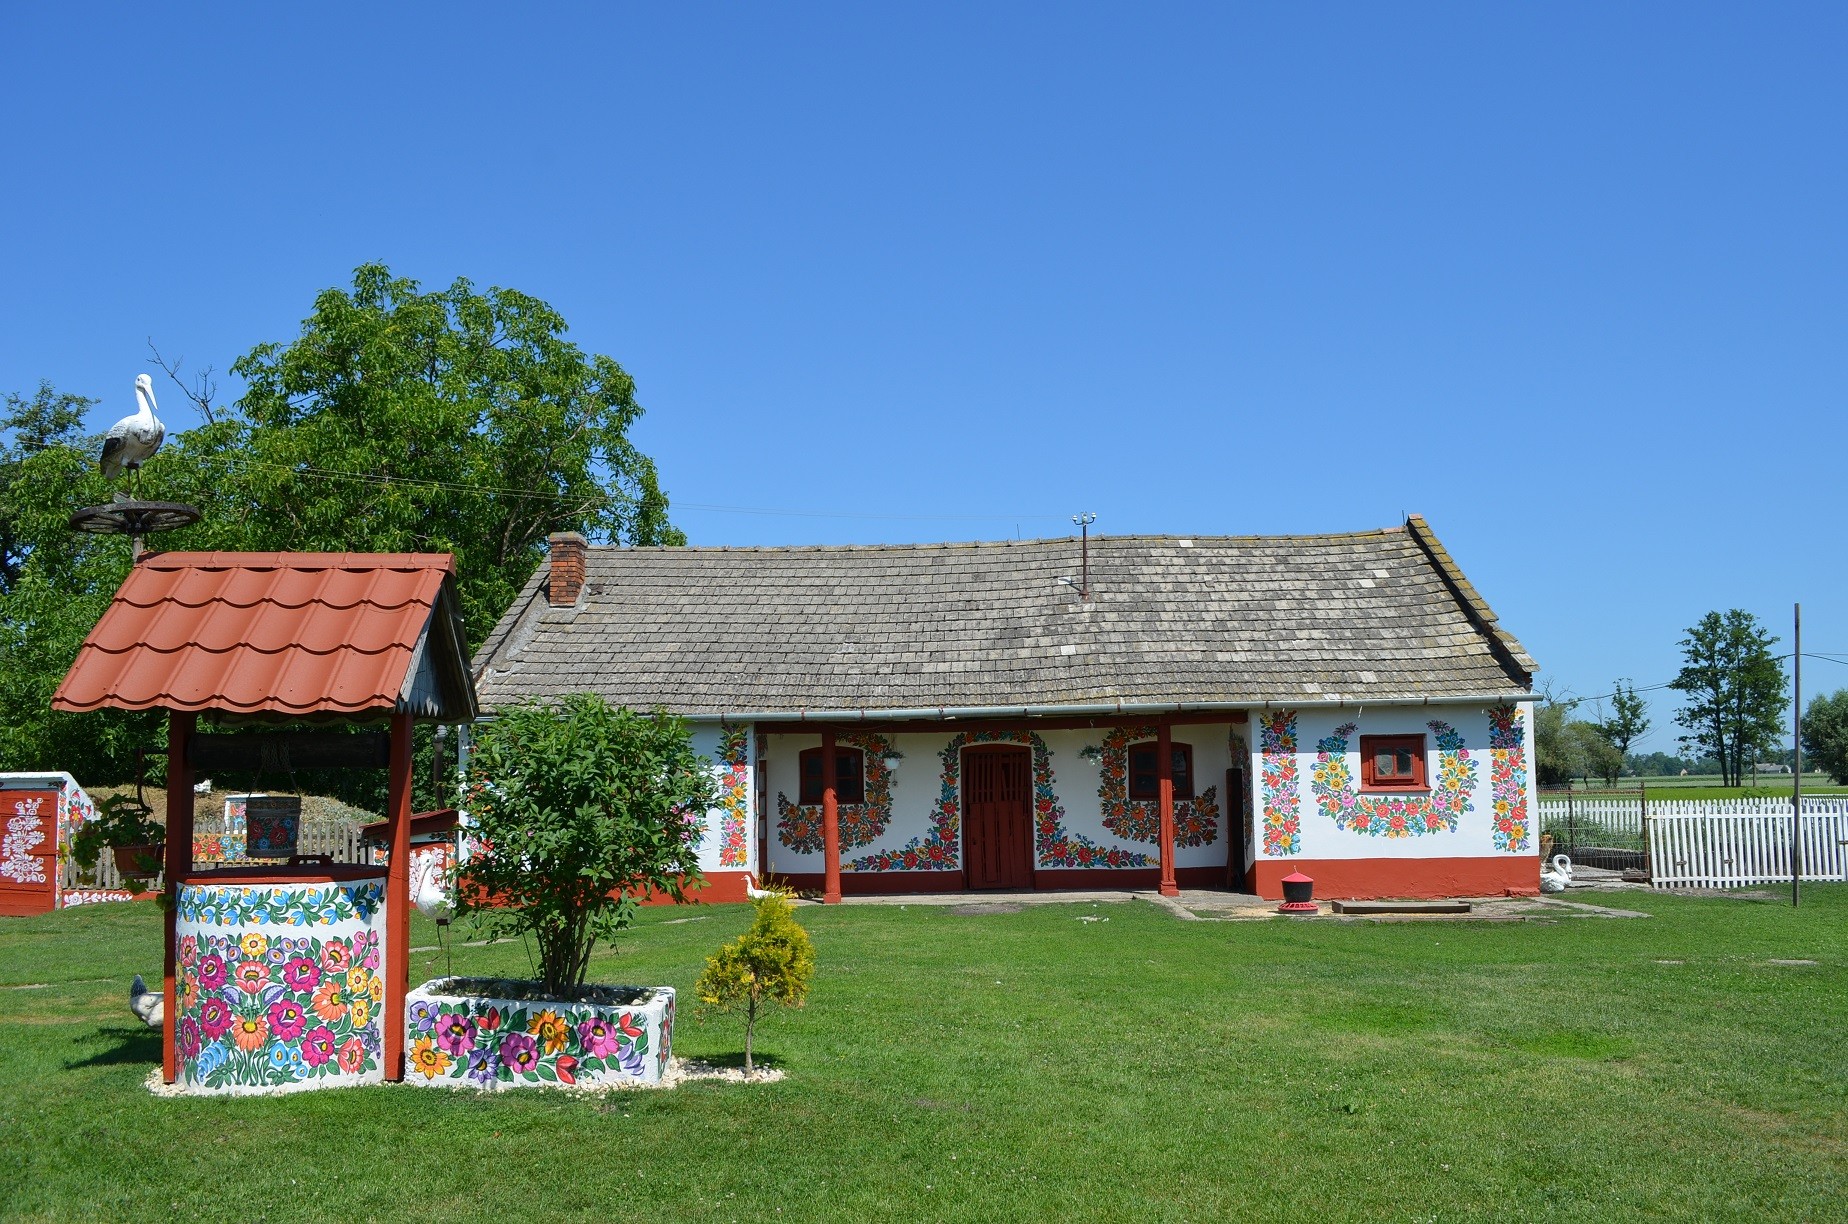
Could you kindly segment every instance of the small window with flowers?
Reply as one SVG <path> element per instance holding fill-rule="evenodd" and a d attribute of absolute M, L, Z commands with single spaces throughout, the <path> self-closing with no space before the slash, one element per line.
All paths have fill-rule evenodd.
<path fill-rule="evenodd" d="M 838 748 L 836 754 L 836 803 L 842 805 L 864 803 L 864 752 L 853 748 Z M 799 755 L 800 783 L 799 804 L 816 805 L 823 803 L 823 755 L 820 747 L 803 750 Z"/>
<path fill-rule="evenodd" d="M 1425 736 L 1360 736 L 1360 789 L 1367 791 L 1422 791 L 1430 788 L 1425 781 Z"/>
<path fill-rule="evenodd" d="M 1421 735 L 1375 735 L 1360 737 L 1361 767 L 1361 788 L 1366 791 L 1408 791 L 1428 789 L 1426 774 L 1425 736 Z"/>
<path fill-rule="evenodd" d="M 1157 742 L 1148 742 L 1130 746 L 1128 750 L 1128 797 L 1132 800 L 1154 800 L 1159 798 L 1159 755 Z M 1171 741 L 1172 759 L 1173 799 L 1192 799 L 1194 795 L 1190 745 Z"/>

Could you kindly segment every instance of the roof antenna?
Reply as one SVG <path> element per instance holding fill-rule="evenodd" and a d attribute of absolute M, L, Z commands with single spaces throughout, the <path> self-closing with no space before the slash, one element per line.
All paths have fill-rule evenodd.
<path fill-rule="evenodd" d="M 1082 563 L 1080 591 L 1081 600 L 1089 603 L 1088 554 L 1088 527 L 1097 520 L 1095 513 L 1086 511 L 1072 517 L 1073 524 L 1081 526 L 1081 553 Z"/>

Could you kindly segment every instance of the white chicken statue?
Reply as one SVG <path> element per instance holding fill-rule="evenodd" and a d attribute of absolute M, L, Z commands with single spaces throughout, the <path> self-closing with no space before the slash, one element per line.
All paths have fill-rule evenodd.
<path fill-rule="evenodd" d="M 136 974 L 133 979 L 129 995 L 129 1005 L 134 1015 L 152 1028 L 161 1028 L 164 1020 L 164 994 L 148 990 L 141 974 Z"/>
<path fill-rule="evenodd" d="M 1554 893 L 1563 892 L 1571 883 L 1573 870 L 1571 861 L 1568 856 L 1562 853 L 1554 856 L 1549 867 L 1542 869 L 1540 873 L 1540 888 L 1543 893 Z"/>

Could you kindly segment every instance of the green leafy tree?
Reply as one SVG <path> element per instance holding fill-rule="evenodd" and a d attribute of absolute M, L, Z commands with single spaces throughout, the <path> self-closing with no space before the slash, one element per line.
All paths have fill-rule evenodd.
<path fill-rule="evenodd" d="M 1725 613 L 1709 612 L 1680 641 L 1684 657 L 1683 667 L 1671 686 L 1684 694 L 1687 703 L 1676 714 L 1676 722 L 1688 732 L 1679 739 L 1684 748 L 1719 759 L 1724 786 L 1740 785 L 1742 773 L 1755 752 L 1771 751 L 1782 728 L 1785 676 L 1782 662 L 1769 649 L 1780 639 L 1767 633 L 1752 614 L 1736 608 Z"/>
<path fill-rule="evenodd" d="M 745 1074 L 754 1073 L 754 1030 L 761 1010 L 771 1003 L 800 1007 L 805 1001 L 815 966 L 814 948 L 806 931 L 795 921 L 792 902 L 785 895 L 774 892 L 755 901 L 755 920 L 743 936 L 722 946 L 708 961 L 694 989 L 704 1009 L 724 1012 L 743 1008 L 746 1017 Z"/>
<path fill-rule="evenodd" d="M 159 716 L 113 711 L 82 715 L 54 712 L 49 701 L 86 635 L 105 609 L 128 568 L 128 541 L 70 532 L 67 520 L 73 508 L 109 499 L 110 487 L 95 468 L 100 439 L 82 432 L 84 413 L 96 402 L 43 384 L 32 397 L 9 394 L 0 403 L 0 770 L 68 768 L 88 781 L 117 781 L 134 768 L 136 746 L 157 743 Z"/>
<path fill-rule="evenodd" d="M 1587 779 L 1595 775 L 1613 784 L 1622 771 L 1623 755 L 1610 740 L 1607 733 L 1599 723 L 1583 720 L 1570 720 L 1565 727 L 1568 758 L 1572 775 Z"/>
<path fill-rule="evenodd" d="M 1535 712 L 1536 763 L 1537 779 L 1541 786 L 1564 786 L 1576 775 L 1572 745 L 1566 732 L 1568 715 L 1574 703 L 1549 697 L 1537 706 Z"/>
<path fill-rule="evenodd" d="M 453 552 L 470 648 L 479 645 L 543 558 L 547 534 L 564 529 L 629 544 L 683 544 L 685 536 L 670 524 L 653 463 L 628 438 L 641 413 L 629 375 L 610 357 L 586 353 L 566 338 L 566 322 L 543 301 L 506 288 L 479 292 L 465 279 L 436 292 L 371 263 L 355 270 L 351 287 L 322 291 L 296 339 L 259 345 L 231 367 L 248 388 L 235 405 L 213 406 L 208 383 L 185 389 L 204 420 L 182 431 L 183 399 L 163 404 L 169 443 L 140 474 L 141 496 L 198 505 L 202 522 L 158 538 L 161 548 Z M 0 484 L 0 768 L 65 768 L 94 783 L 122 780 L 133 767 L 133 747 L 156 745 L 158 717 L 52 715 L 45 704 L 129 567 L 128 542 L 117 537 L 74 537 L 65 524 L 73 508 L 107 501 L 114 489 L 94 470 L 98 441 L 81 433 L 87 400 L 46 387 L 32 398 L 7 397 Z M 374 809 L 382 797 L 381 780 L 351 772 L 298 781 Z M 424 802 L 431 740 L 419 730 L 417 784 Z"/>
<path fill-rule="evenodd" d="M 1618 752 L 1620 769 L 1622 759 L 1628 755 L 1632 743 L 1651 730 L 1651 722 L 1647 715 L 1646 703 L 1637 694 L 1633 684 L 1627 688 L 1620 678 L 1613 687 L 1611 716 L 1599 720 L 1596 725 L 1605 738 Z"/>
<path fill-rule="evenodd" d="M 483 848 L 463 866 L 458 875 L 458 909 L 497 933 L 531 935 L 538 949 L 536 969 L 547 991 L 564 996 L 583 983 L 592 949 L 631 923 L 636 897 L 653 893 L 684 901 L 686 888 L 701 884 L 696 852 L 707 811 L 717 800 L 717 784 L 708 761 L 694 753 L 686 723 L 663 712 L 644 714 L 610 706 L 595 694 L 578 693 L 547 703 L 524 703 L 505 708 L 481 731 L 469 764 L 465 805 Z"/>
<path fill-rule="evenodd" d="M 1831 694 L 1814 698 L 1804 713 L 1801 735 L 1806 765 L 1825 770 L 1837 784 L 1848 784 L 1848 688 Z"/>

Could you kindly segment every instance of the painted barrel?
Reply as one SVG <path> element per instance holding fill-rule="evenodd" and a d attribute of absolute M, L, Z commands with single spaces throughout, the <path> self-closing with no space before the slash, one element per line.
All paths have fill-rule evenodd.
<path fill-rule="evenodd" d="M 176 911 L 179 1085 L 194 1094 L 247 1094 L 381 1083 L 386 917 L 385 874 L 363 870 L 303 878 L 274 875 L 201 877 L 180 885 Z"/>

